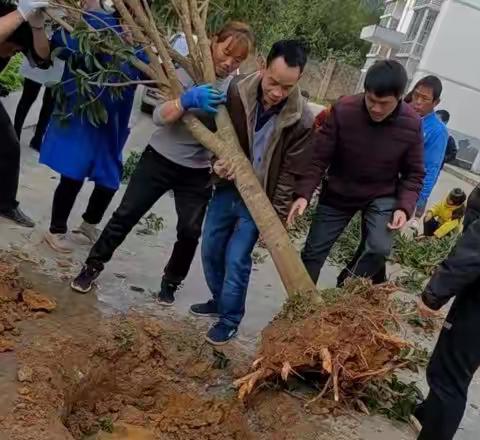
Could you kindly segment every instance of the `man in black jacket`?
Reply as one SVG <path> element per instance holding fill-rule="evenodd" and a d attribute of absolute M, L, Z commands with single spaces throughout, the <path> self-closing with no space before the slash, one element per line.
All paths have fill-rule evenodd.
<path fill-rule="evenodd" d="M 419 314 L 424 317 L 435 316 L 441 308 L 453 297 L 455 298 L 442 329 L 427 370 L 427 377 L 430 389 L 427 399 L 417 408 L 416 416 L 423 428 L 417 440 L 452 440 L 457 430 L 465 410 L 468 388 L 475 372 L 480 366 L 480 324 L 480 222 L 480 192 L 477 187 L 472 193 L 467 204 L 466 220 L 463 235 L 447 259 L 440 265 L 428 284 L 418 302 Z"/>
<path fill-rule="evenodd" d="M 48 7 L 48 0 L 19 0 L 18 5 L 5 1 L 0 1 L 0 72 L 4 69 L 12 56 L 19 52 L 23 52 L 32 64 L 40 65 L 49 63 L 50 48 L 48 39 L 44 30 L 44 23 L 45 19 L 41 9 Z M 0 105 L 0 135 L 3 139 L 0 143 L 0 216 L 25 227 L 34 227 L 34 222 L 20 210 L 16 198 L 19 180 L 20 156 L 20 144 L 9 117 L 1 102 Z"/>

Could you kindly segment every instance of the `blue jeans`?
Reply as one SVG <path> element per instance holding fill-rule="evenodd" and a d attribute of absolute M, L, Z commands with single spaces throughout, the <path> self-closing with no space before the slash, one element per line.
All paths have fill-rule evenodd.
<path fill-rule="evenodd" d="M 219 312 L 221 322 L 232 327 L 238 327 L 244 315 L 247 290 L 252 266 L 251 254 L 258 239 L 259 233 L 257 227 L 236 188 L 232 187 L 221 187 L 216 189 L 208 207 L 207 215 L 203 233 L 202 248 L 202 260 L 205 277 Z"/>

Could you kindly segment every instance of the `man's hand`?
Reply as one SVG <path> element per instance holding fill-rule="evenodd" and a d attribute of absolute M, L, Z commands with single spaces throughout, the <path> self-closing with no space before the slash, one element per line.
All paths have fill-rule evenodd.
<path fill-rule="evenodd" d="M 289 227 L 293 225 L 298 215 L 303 215 L 308 205 L 308 201 L 304 198 L 299 198 L 293 203 L 287 218 L 287 226 Z"/>
<path fill-rule="evenodd" d="M 392 221 L 388 224 L 388 228 L 392 230 L 397 230 L 402 229 L 405 225 L 407 221 L 407 217 L 406 213 L 402 210 L 396 210 L 393 214 Z"/>
<path fill-rule="evenodd" d="M 28 22 L 30 25 L 32 29 L 42 29 L 44 28 L 45 20 L 45 14 L 40 10 L 35 10 L 35 11 L 31 13 L 28 17 Z"/>
<path fill-rule="evenodd" d="M 33 12 L 38 10 L 42 8 L 47 8 L 49 4 L 48 0 L 19 0 L 17 10 L 26 22 L 28 20 Z"/>
<path fill-rule="evenodd" d="M 417 300 L 417 310 L 420 317 L 424 319 L 439 317 L 441 312 L 438 310 L 434 310 L 429 308 L 423 301 L 421 297 L 420 296 Z"/>
<path fill-rule="evenodd" d="M 213 168 L 214 171 L 220 178 L 230 180 L 234 180 L 235 176 L 234 168 L 233 163 L 225 159 L 219 159 L 214 163 Z"/>

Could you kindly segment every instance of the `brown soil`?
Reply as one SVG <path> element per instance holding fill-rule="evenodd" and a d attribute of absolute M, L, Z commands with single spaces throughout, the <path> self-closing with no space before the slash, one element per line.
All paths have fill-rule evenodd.
<path fill-rule="evenodd" d="M 49 312 L 55 309 L 56 305 L 55 301 L 31 289 L 25 288 L 29 285 L 19 277 L 17 266 L 1 261 L 0 262 L 0 353 L 8 351 L 13 351 L 15 346 L 15 340 L 20 334 L 20 330 L 17 325 L 18 322 L 28 318 L 44 316 L 44 312 Z"/>
<path fill-rule="evenodd" d="M 199 337 L 199 329 L 190 322 L 155 319 L 137 314 L 122 315 L 101 319 L 94 309 L 77 317 L 78 313 L 67 315 L 66 323 L 59 318 L 63 310 L 56 310 L 44 320 L 32 321 L 25 327 L 20 321 L 35 314 L 31 308 L 49 309 L 50 302 L 24 291 L 15 268 L 0 263 L 0 275 L 2 320 L 11 321 L 11 313 L 17 319 L 7 332 L 18 329 L 14 355 L 17 363 L 16 392 L 7 411 L 0 415 L 0 438 L 12 440 L 198 440 L 328 440 L 332 438 L 349 440 L 358 439 L 349 425 L 337 429 L 322 423 L 330 409 L 324 403 L 305 406 L 305 398 L 294 397 L 267 387 L 260 393 L 253 393 L 247 407 L 240 401 L 231 385 L 236 377 L 244 376 L 248 372 L 249 356 L 239 344 L 233 343 L 217 353 Z M 294 344 L 294 354 L 302 359 L 303 348 Z M 270 335 L 282 321 L 276 321 L 263 337 Z M 28 303 L 22 302 L 26 296 L 36 300 Z"/>
<path fill-rule="evenodd" d="M 251 393 L 255 386 L 265 381 L 280 378 L 285 381 L 292 376 L 304 378 L 306 374 L 324 386 L 318 398 L 330 396 L 337 402 L 341 400 L 342 396 L 349 395 L 354 387 L 379 377 L 383 376 L 402 365 L 399 355 L 402 348 L 409 344 L 392 333 L 388 326 L 396 321 L 390 306 L 390 296 L 396 287 L 388 285 L 374 286 L 366 280 L 351 280 L 332 304 L 318 304 L 306 302 L 303 296 L 287 302 L 283 314 L 262 332 L 262 343 L 258 358 L 253 365 L 253 372 L 235 382 L 240 389 L 240 399 Z"/>

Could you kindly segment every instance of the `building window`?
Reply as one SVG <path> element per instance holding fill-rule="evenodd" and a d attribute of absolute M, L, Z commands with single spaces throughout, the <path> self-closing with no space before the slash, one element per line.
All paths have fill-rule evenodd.
<path fill-rule="evenodd" d="M 422 23 L 424 15 L 426 11 L 425 9 L 421 9 L 423 10 L 419 10 L 415 11 L 414 16 L 411 23 L 406 37 L 405 42 L 410 42 L 415 40 L 420 29 L 420 27 Z"/>
<path fill-rule="evenodd" d="M 431 10 L 429 10 L 426 18 L 424 24 L 423 28 L 418 39 L 418 44 L 425 46 L 426 42 L 427 42 L 433 28 L 436 19 L 438 15 L 438 12 Z"/>
<path fill-rule="evenodd" d="M 386 28 L 387 28 L 390 20 L 390 17 L 386 17 L 382 18 L 379 22 L 379 26 Z"/>
<path fill-rule="evenodd" d="M 372 56 L 376 56 L 379 52 L 381 48 L 381 45 L 377 44 L 372 44 L 369 52 L 368 55 Z"/>
<path fill-rule="evenodd" d="M 391 2 L 386 5 L 383 15 L 392 15 L 394 11 L 396 6 L 396 2 Z"/>

